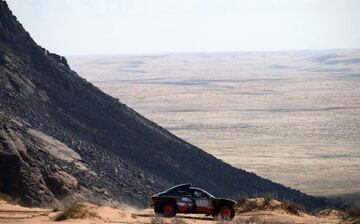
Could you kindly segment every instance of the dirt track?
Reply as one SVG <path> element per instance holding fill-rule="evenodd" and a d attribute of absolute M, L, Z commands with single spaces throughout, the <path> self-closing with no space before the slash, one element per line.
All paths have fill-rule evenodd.
<path fill-rule="evenodd" d="M 173 224 L 180 223 L 193 224 L 222 223 L 211 218 L 201 215 L 185 215 L 179 214 L 174 218 L 168 219 L 158 218 L 154 217 L 154 213 L 151 209 L 141 210 L 136 210 L 132 209 L 127 211 L 108 207 L 100 207 L 89 204 L 86 205 L 88 210 L 97 214 L 96 217 L 91 217 L 83 219 L 72 219 L 59 222 L 55 222 L 54 219 L 59 213 L 50 210 L 37 208 L 27 208 L 16 205 L 10 205 L 3 201 L 0 201 L 0 223 L 15 224 L 29 223 L 34 224 L 74 223 L 83 224 L 108 223 L 141 224 L 150 223 L 162 223 Z M 335 215 L 328 215 L 324 217 L 317 217 L 306 214 L 294 215 L 288 213 L 282 210 L 276 210 L 272 211 L 256 211 L 237 214 L 233 223 L 259 223 L 316 223 L 342 223 L 341 219 Z"/>

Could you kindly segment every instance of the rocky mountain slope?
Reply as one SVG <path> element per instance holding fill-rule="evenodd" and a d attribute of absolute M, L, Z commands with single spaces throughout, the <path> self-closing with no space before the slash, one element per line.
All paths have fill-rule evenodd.
<path fill-rule="evenodd" d="M 305 205 L 309 209 L 328 206 L 330 202 L 323 199 L 312 197 L 262 178 L 252 173 L 237 169 L 206 153 L 200 149 L 178 138 L 103 92 L 80 77 L 70 69 L 64 57 L 51 53 L 36 44 L 8 8 L 6 1 L 0 0 L 0 191 L 20 199 L 23 204 L 33 206 L 44 206 L 60 203 L 68 197 L 78 197 L 93 201 L 118 201 L 140 206 L 146 206 L 148 195 L 178 183 L 189 182 L 204 188 L 217 195 L 232 197 L 236 195 L 257 195 L 275 192 L 278 198 L 289 200 Z"/>

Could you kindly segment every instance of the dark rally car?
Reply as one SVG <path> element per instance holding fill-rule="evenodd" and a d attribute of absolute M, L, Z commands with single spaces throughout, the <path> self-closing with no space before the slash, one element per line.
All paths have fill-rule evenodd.
<path fill-rule="evenodd" d="M 156 194 L 151 196 L 150 200 L 150 204 L 154 209 L 155 213 L 167 217 L 172 217 L 179 213 L 190 213 L 211 215 L 215 217 L 219 216 L 223 219 L 233 219 L 235 215 L 234 204 L 235 206 L 236 202 L 232 200 L 223 198 L 217 198 L 202 189 L 194 187 L 190 184 L 184 184 L 178 185 L 167 190 Z"/>

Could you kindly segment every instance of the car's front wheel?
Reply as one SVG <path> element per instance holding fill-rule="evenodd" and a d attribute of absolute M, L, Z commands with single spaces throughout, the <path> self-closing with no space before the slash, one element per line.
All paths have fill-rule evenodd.
<path fill-rule="evenodd" d="M 154 206 L 154 211 L 156 215 L 162 215 L 162 210 L 161 206 L 157 205 Z"/>
<path fill-rule="evenodd" d="M 228 206 L 224 206 L 220 208 L 219 214 L 221 218 L 225 220 L 229 220 L 233 219 L 235 215 L 235 211 L 233 207 Z"/>

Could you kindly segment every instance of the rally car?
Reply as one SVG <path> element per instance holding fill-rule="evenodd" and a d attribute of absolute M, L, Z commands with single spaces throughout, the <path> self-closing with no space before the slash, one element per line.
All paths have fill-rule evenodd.
<path fill-rule="evenodd" d="M 179 213 L 190 213 L 211 215 L 214 217 L 220 217 L 228 220 L 234 218 L 235 214 L 234 205 L 235 207 L 236 202 L 232 200 L 223 198 L 217 198 L 212 195 L 204 190 L 199 188 L 194 187 L 188 183 L 186 184 L 181 184 L 164 191 L 151 196 L 150 201 L 150 206 L 154 207 L 154 212 L 159 215 L 166 217 L 172 217 Z"/>

